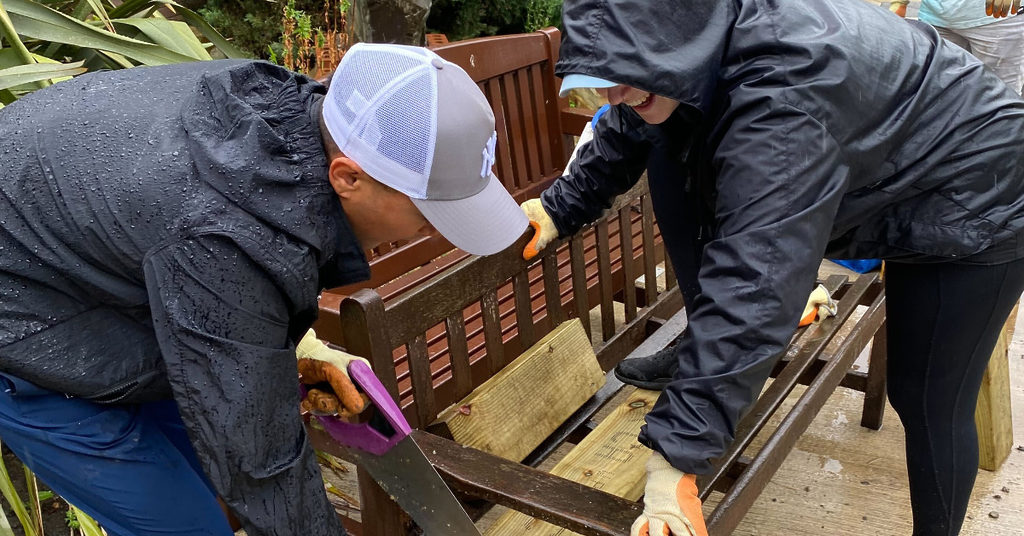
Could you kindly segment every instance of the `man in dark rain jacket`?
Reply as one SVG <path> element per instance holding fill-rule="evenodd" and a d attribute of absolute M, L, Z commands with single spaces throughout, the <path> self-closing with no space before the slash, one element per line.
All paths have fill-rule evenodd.
<path fill-rule="evenodd" d="M 110 534 L 232 534 L 218 498 L 251 535 L 340 535 L 345 533 L 327 500 L 317 464 L 300 420 L 296 357 L 325 361 L 343 371 L 353 356 L 325 347 L 310 330 L 320 289 L 367 279 L 370 271 L 363 250 L 435 228 L 456 245 L 479 255 L 508 247 L 528 226 L 522 211 L 491 173 L 495 121 L 484 96 L 465 72 L 423 48 L 359 44 L 348 51 L 328 90 L 302 76 L 263 62 L 217 61 L 89 74 L 34 93 L 0 111 L 0 403 L 0 437 L 49 487 L 100 521 Z"/>
<path fill-rule="evenodd" d="M 709 459 L 721 454 L 791 336 L 824 254 L 834 258 L 887 258 L 888 396 L 904 423 L 916 535 L 947 535 L 959 532 L 974 481 L 978 455 L 973 413 L 982 375 L 1002 324 L 1024 288 L 1024 171 L 1020 148 L 1024 135 L 1024 103 L 979 61 L 941 39 L 933 29 L 857 0 L 693 0 L 682 2 L 622 0 L 566 0 L 563 17 L 566 30 L 557 71 L 564 79 L 562 88 L 593 87 L 604 93 L 614 107 L 596 123 L 593 141 L 583 145 L 565 177 L 523 208 L 540 229 L 528 255 L 556 236 L 566 236 L 592 220 L 647 169 L 654 208 L 685 298 L 689 327 L 669 354 L 620 364 L 619 376 L 638 383 L 670 378 L 639 437 L 655 451 L 648 466 L 645 512 L 634 526 L 633 534 L 706 534 L 692 476 L 709 470 Z"/>

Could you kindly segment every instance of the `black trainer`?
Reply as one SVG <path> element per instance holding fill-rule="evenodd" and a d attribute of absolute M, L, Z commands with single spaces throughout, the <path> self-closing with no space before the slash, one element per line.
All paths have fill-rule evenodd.
<path fill-rule="evenodd" d="M 672 344 L 650 356 L 641 357 L 623 360 L 614 369 L 615 376 L 624 383 L 651 390 L 663 390 L 671 380 L 678 368 L 678 360 L 675 354 L 676 340 Z"/>

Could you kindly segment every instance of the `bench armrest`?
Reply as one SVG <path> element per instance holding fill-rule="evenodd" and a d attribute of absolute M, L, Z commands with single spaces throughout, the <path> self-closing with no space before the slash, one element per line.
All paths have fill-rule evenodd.
<path fill-rule="evenodd" d="M 561 121 L 563 133 L 574 136 L 579 136 L 586 124 L 592 120 L 594 114 L 594 110 L 582 108 L 574 108 L 566 106 L 561 109 Z"/>

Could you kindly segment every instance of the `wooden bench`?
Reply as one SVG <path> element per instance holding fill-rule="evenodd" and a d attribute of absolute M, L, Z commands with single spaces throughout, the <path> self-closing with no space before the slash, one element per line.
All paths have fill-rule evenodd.
<path fill-rule="evenodd" d="M 671 277 L 668 290 L 648 283 L 643 290 L 622 292 L 622 322 L 615 324 L 613 285 L 618 277 L 632 282 L 642 273 L 648 282 L 655 280 L 656 251 L 663 250 L 653 231 L 653 217 L 644 180 L 632 190 L 618 199 L 606 217 L 571 238 L 553 246 L 532 263 L 522 260 L 521 251 L 528 237 L 501 253 L 487 258 L 470 257 L 387 303 L 375 290 L 362 289 L 341 302 L 340 319 L 348 351 L 369 357 L 379 378 L 401 404 L 414 428 L 426 428 L 441 411 L 467 395 L 570 316 L 578 318 L 589 327 L 591 306 L 585 241 L 594 240 L 598 258 L 592 263 L 599 299 L 596 303 L 601 319 L 596 354 L 605 372 L 645 338 L 658 318 L 669 318 L 683 303 Z M 360 477 L 365 534 L 399 534 L 396 522 L 385 514 L 388 501 L 364 475 Z M 628 222 L 633 211 L 639 211 L 640 231 L 635 234 L 627 227 L 626 240 L 617 244 L 621 257 L 631 259 L 637 250 L 641 270 L 631 262 L 621 262 L 618 274 L 612 270 L 609 230 L 612 218 Z M 528 457 L 539 461 L 587 418 L 569 419 L 569 423 Z M 497 298 L 501 289 L 512 287 L 512 310 L 503 312 Z M 587 403 L 595 409 L 613 393 L 607 393 Z M 338 451 L 329 443 L 318 442 L 316 448 L 333 453 Z M 439 328 L 442 341 L 431 347 L 431 334 Z M 560 270 L 557 262 L 562 255 L 568 256 L 567 266 Z"/>
<path fill-rule="evenodd" d="M 495 173 L 519 202 L 538 195 L 556 178 L 560 176 L 573 146 L 572 137 L 579 134 L 593 112 L 570 108 L 567 100 L 558 97 L 558 82 L 554 74 L 554 63 L 557 58 L 560 35 L 556 29 L 550 28 L 533 33 L 476 39 L 432 47 L 435 52 L 466 70 L 486 95 L 495 115 L 497 136 Z M 338 307 L 343 298 L 361 288 L 375 288 L 387 300 L 416 286 L 438 272 L 465 258 L 468 254 L 456 249 L 439 234 L 411 241 L 386 244 L 367 252 L 373 277 L 368 281 L 323 292 L 320 304 L 321 315 L 315 327 L 323 339 L 340 344 L 342 335 L 338 326 Z"/>
<path fill-rule="evenodd" d="M 521 354 L 545 350 L 545 337 L 572 317 L 589 321 L 590 311 L 583 250 L 584 236 L 594 233 L 598 244 L 597 274 L 599 293 L 594 360 L 606 372 L 630 352 L 648 354 L 674 339 L 685 326 L 680 294 L 671 276 L 662 290 L 646 276 L 644 294 L 651 298 L 644 307 L 624 303 L 633 292 L 622 293 L 623 304 L 616 304 L 611 289 L 610 249 L 607 238 L 610 217 L 632 207 L 648 207 L 645 181 L 619 199 L 603 219 L 529 263 L 519 255 L 527 237 L 497 256 L 467 258 L 387 304 L 375 290 L 363 289 L 342 301 L 340 316 L 349 351 L 369 357 L 380 379 L 402 405 L 414 427 L 443 432 L 446 417 L 465 408 L 459 403 Z M 840 300 L 838 317 L 800 332 L 776 368 L 775 378 L 740 425 L 735 442 L 700 486 L 704 497 L 716 490 L 727 493 L 708 520 L 713 534 L 729 534 L 835 388 L 841 385 L 867 391 L 863 424 L 878 428 L 884 406 L 884 295 L 875 276 L 863 276 L 851 284 L 838 275 L 825 282 Z M 449 483 L 468 498 L 471 511 L 478 514 L 495 502 L 583 534 L 624 534 L 636 513 L 643 480 L 615 478 L 625 498 L 597 490 L 585 491 L 565 477 L 586 474 L 576 469 L 597 451 L 631 453 L 627 465 L 599 474 L 642 474 L 642 458 L 633 444 L 643 412 L 594 427 L 592 416 L 624 387 L 612 377 L 576 408 L 524 456 L 521 447 L 510 461 L 423 431 L 416 436 Z M 359 474 L 364 535 L 399 535 L 409 531 L 409 521 L 367 475 Z M 789 394 L 801 383 L 809 386 L 763 448 L 752 454 L 750 444 Z M 531 469 L 567 440 L 578 441 L 581 451 L 553 475 Z M 878 333 L 869 373 L 851 372 L 851 363 Z M 514 309 L 504 320 L 497 299 L 499 289 L 512 284 Z M 650 250 L 660 248 L 649 225 L 640 234 L 641 258 L 651 258 Z M 345 454 L 322 433 L 309 429 L 316 448 L 337 455 Z M 655 394 L 636 391 L 626 403 L 649 409 Z M 562 281 L 556 269 L 558 256 L 567 249 L 570 257 L 567 281 Z M 428 335 L 440 324 L 445 344 L 432 351 Z M 537 286 L 530 284 L 532 273 L 540 273 Z M 853 316 L 860 305 L 867 307 L 861 316 Z M 615 310 L 621 306 L 620 321 L 615 321 Z M 631 414 L 627 408 L 612 415 Z M 563 299 L 567 283 L 570 300 Z M 484 351 L 470 351 L 478 343 Z M 515 519 L 502 523 L 515 527 Z"/>
<path fill-rule="evenodd" d="M 649 408 L 652 394 L 640 391 L 626 397 L 626 407 L 611 414 L 630 417 L 592 423 L 594 412 L 623 389 L 613 377 L 518 464 L 476 449 L 457 446 L 436 418 L 504 369 L 507 364 L 570 318 L 578 318 L 589 334 L 591 304 L 598 304 L 600 327 L 595 348 L 600 369 L 607 371 L 627 353 L 646 356 L 672 340 L 686 326 L 679 293 L 666 262 L 664 290 L 655 285 L 657 264 L 665 259 L 644 183 L 620 199 L 605 218 L 530 264 L 520 260 L 521 243 L 490 259 L 472 258 L 457 250 L 433 260 L 412 273 L 393 278 L 388 262 L 418 265 L 438 249 L 381 250 L 374 260 L 375 290 L 325 293 L 318 331 L 332 342 L 345 342 L 349 350 L 370 357 L 389 390 L 400 401 L 414 426 L 440 433 L 414 432 L 442 474 L 467 498 L 475 515 L 495 502 L 584 534 L 623 534 L 638 513 L 636 471 L 643 459 L 627 456 L 631 470 L 618 467 L 613 485 L 580 470 L 594 451 L 627 452 L 637 431 L 623 431 Z M 840 317 L 799 333 L 772 375 L 776 377 L 740 425 L 735 442 L 700 485 L 704 500 L 716 491 L 724 494 L 708 520 L 713 535 L 730 533 L 837 385 L 866 392 L 863 426 L 879 428 L 885 404 L 884 354 L 884 297 L 879 283 L 871 275 L 854 283 L 831 278 L 828 283 L 841 299 Z M 500 136 L 498 174 L 521 199 L 535 195 L 561 173 L 555 155 L 567 153 L 566 136 L 579 131 L 587 115 L 565 108 L 556 96 L 551 68 L 557 53 L 557 32 L 551 31 L 458 43 L 437 51 L 467 68 L 495 107 Z M 372 481 L 360 474 L 364 534 L 406 534 L 408 520 Z M 531 469 L 567 440 L 583 449 L 547 474 Z M 773 431 L 764 428 L 798 383 L 810 386 Z M 871 337 L 876 339 L 868 372 L 851 371 L 849 365 Z M 533 95 L 530 105 L 558 103 L 556 111 L 533 112 L 533 124 L 519 116 L 524 95 Z M 517 137 L 546 130 L 558 134 L 541 140 L 548 152 Z M 321 432 L 309 430 L 317 447 L 327 452 L 341 453 Z M 754 452 L 751 445 L 757 433 L 770 435 L 764 447 Z M 532 59 L 520 61 L 505 56 L 511 50 L 530 51 Z M 579 479 L 619 495 L 579 487 Z M 850 315 L 858 305 L 867 312 L 855 319 Z M 621 305 L 623 319 L 616 324 L 614 310 Z M 633 283 L 640 274 L 645 278 L 641 288 Z"/>

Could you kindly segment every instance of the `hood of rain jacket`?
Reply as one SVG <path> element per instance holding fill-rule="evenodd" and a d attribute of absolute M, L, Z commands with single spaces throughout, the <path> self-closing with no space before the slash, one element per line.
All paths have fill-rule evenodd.
<path fill-rule="evenodd" d="M 1019 140 L 1024 133 L 1024 102 L 976 59 L 940 38 L 934 29 L 859 1 L 769 0 L 698 0 L 683 2 L 632 0 L 566 0 L 558 74 L 587 74 L 675 99 L 682 104 L 663 125 L 647 125 L 627 105 L 616 106 L 597 122 L 594 140 L 581 148 L 569 172 L 541 197 L 563 236 L 594 218 L 648 168 L 656 210 L 687 302 L 689 327 L 676 348 L 681 368 L 648 417 L 640 438 L 685 472 L 704 473 L 733 437 L 736 423 L 757 396 L 775 361 L 790 340 L 824 254 L 834 258 L 886 258 L 917 262 L 962 261 L 1004 262 L 1024 255 L 1024 177 Z"/>
<path fill-rule="evenodd" d="M 328 502 L 298 414 L 294 344 L 315 320 L 319 289 L 366 279 L 370 269 L 330 186 L 317 116 L 325 88 L 307 78 L 266 63 L 227 60 L 88 74 L 34 93 L 0 111 L 0 135 L 5 140 L 0 170 L 0 370 L 52 390 L 105 403 L 134 403 L 174 396 L 206 474 L 251 534 L 337 534 L 342 531 Z"/>

